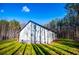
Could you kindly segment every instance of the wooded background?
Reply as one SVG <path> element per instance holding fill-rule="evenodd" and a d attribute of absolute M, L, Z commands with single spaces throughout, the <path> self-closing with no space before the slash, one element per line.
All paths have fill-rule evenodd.
<path fill-rule="evenodd" d="M 53 19 L 48 23 L 43 26 L 49 27 L 48 28 L 56 31 L 57 33 L 58 38 L 66 38 L 75 40 L 79 41 L 79 4 L 77 3 L 69 3 L 67 4 L 66 4 L 64 8 L 67 10 L 67 14 L 61 19 L 59 18 Z M 19 22 L 15 20 L 8 21 L 5 19 L 3 20 L 2 18 L 0 21 L 0 40 L 3 39 L 4 40 L 13 38 L 17 38 L 19 33 L 20 28 L 21 30 L 21 26 L 20 22 Z"/>
<path fill-rule="evenodd" d="M 56 31 L 57 33 L 59 38 L 65 38 L 77 40 L 79 41 L 79 4 L 77 3 L 71 3 L 73 4 L 69 3 L 67 4 L 66 4 L 64 8 L 67 10 L 67 14 L 61 19 L 57 18 L 48 23 L 46 26 L 47 27 L 51 29 L 57 30 Z"/>
<path fill-rule="evenodd" d="M 4 20 L 0 20 L 0 39 L 7 40 L 5 39 L 17 38 L 19 33 L 17 32 L 19 31 L 21 27 L 20 28 L 20 23 L 19 22 L 15 20 L 9 21 Z"/>

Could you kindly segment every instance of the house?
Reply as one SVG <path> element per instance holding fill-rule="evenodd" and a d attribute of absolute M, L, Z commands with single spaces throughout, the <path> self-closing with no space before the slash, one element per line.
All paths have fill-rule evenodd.
<path fill-rule="evenodd" d="M 52 41 L 56 39 L 56 33 L 53 31 L 41 25 L 39 25 L 39 24 L 32 21 L 29 21 L 21 30 L 19 34 L 19 42 L 31 43 L 40 44 L 50 44 Z"/>

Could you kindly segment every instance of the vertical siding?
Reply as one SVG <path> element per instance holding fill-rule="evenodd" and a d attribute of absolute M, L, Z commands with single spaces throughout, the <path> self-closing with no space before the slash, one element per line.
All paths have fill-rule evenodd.
<path fill-rule="evenodd" d="M 40 43 L 40 26 L 37 26 L 36 24 L 36 43 Z"/>
<path fill-rule="evenodd" d="M 51 40 L 50 35 L 51 35 L 49 30 L 48 32 L 47 30 L 47 43 L 50 44 L 51 42 L 50 43 Z"/>
<path fill-rule="evenodd" d="M 20 32 L 19 41 L 22 42 L 22 41 L 25 42 L 30 43 L 31 41 L 31 23 L 30 23 Z"/>
<path fill-rule="evenodd" d="M 40 44 L 38 43 L 46 44 L 50 44 L 54 39 L 55 41 L 56 35 L 55 33 L 48 30 L 44 28 L 42 28 L 42 27 L 30 22 L 31 23 L 27 24 L 27 25 L 20 33 L 19 40 L 21 43 L 23 39 L 23 42 L 30 43 L 37 43 Z"/>
<path fill-rule="evenodd" d="M 44 28 L 41 28 L 41 42 L 43 45 L 44 41 Z"/>
<path fill-rule="evenodd" d="M 32 23 L 32 27 L 31 31 L 32 29 L 31 33 L 32 31 L 31 35 L 32 43 L 35 43 L 35 29 L 34 28 L 35 24 Z"/>
<path fill-rule="evenodd" d="M 48 41 L 47 34 L 47 30 L 45 28 L 45 42 L 47 45 L 47 39 Z"/>
<path fill-rule="evenodd" d="M 29 23 L 27 29 L 28 37 L 26 38 L 28 38 L 27 42 L 30 43 L 31 41 L 31 23 Z"/>

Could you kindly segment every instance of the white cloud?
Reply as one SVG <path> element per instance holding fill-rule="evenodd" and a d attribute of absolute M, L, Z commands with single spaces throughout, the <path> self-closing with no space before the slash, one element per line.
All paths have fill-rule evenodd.
<path fill-rule="evenodd" d="M 27 6 L 23 6 L 22 9 L 22 11 L 26 12 L 30 12 L 30 10 Z"/>
<path fill-rule="evenodd" d="M 2 13 L 5 11 L 2 9 L 0 11 Z"/>

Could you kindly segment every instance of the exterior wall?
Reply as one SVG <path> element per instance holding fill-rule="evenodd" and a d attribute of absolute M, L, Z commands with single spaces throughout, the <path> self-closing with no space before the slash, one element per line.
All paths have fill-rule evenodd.
<path fill-rule="evenodd" d="M 47 34 L 47 30 L 45 28 L 45 41 L 46 45 L 48 43 L 47 40 L 48 42 Z"/>
<path fill-rule="evenodd" d="M 44 33 L 45 29 L 43 28 L 41 28 L 41 39 L 42 43 L 41 41 L 42 44 L 45 43 L 45 31 Z"/>
<path fill-rule="evenodd" d="M 47 34 L 48 38 L 47 36 L 48 40 L 48 44 L 50 44 L 53 40 L 52 36 L 52 32 L 50 31 L 48 31 Z"/>
<path fill-rule="evenodd" d="M 36 43 L 40 43 L 40 26 L 37 26 L 36 24 Z"/>
<path fill-rule="evenodd" d="M 35 24 L 31 24 L 31 29 L 32 27 L 31 32 L 31 36 L 32 42 L 30 43 L 34 43 L 35 41 L 35 29 L 34 28 Z"/>
<path fill-rule="evenodd" d="M 54 32 L 52 32 L 44 28 L 42 28 L 42 27 L 30 22 L 31 23 L 27 24 L 27 26 L 20 32 L 19 41 L 22 42 L 22 41 L 28 43 L 34 43 L 41 44 L 39 43 L 44 44 L 49 44 L 54 40 L 55 40 L 56 37 Z"/>
<path fill-rule="evenodd" d="M 30 43 L 31 41 L 31 23 L 29 23 L 20 33 L 19 37 L 19 41 L 22 42 L 22 41 L 25 42 Z"/>
<path fill-rule="evenodd" d="M 27 39 L 28 37 L 27 42 L 30 43 L 31 41 L 31 23 L 29 23 L 27 27 L 27 31 L 28 35 L 27 33 Z"/>

